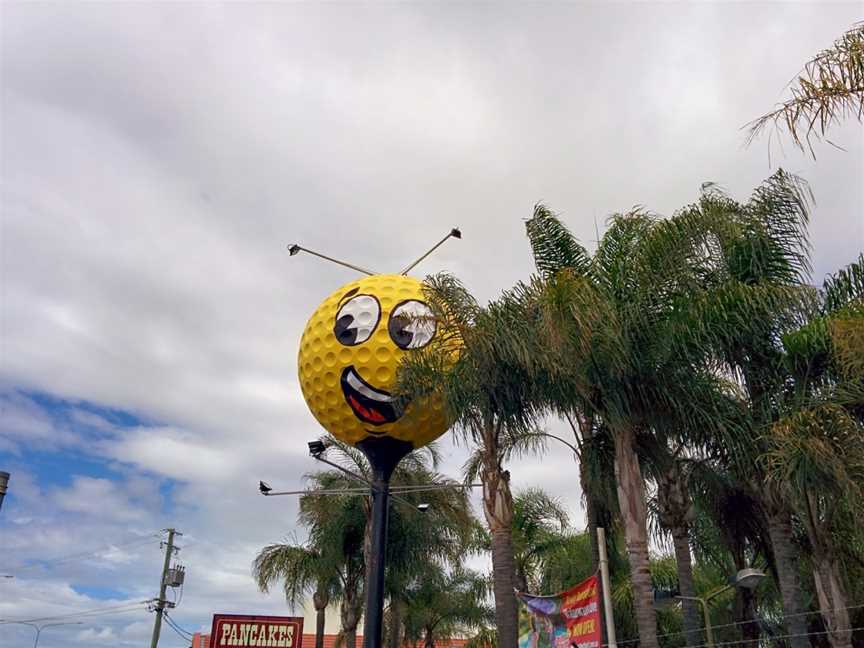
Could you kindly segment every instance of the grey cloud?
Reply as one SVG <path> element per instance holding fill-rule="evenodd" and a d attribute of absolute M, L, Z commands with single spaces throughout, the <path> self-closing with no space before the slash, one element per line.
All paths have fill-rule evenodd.
<path fill-rule="evenodd" d="M 484 300 L 532 272 L 521 220 L 539 199 L 558 211 L 590 247 L 608 214 L 638 204 L 666 214 L 694 199 L 703 180 L 714 180 L 742 199 L 779 163 L 809 179 L 817 199 L 813 217 L 814 279 L 848 261 L 864 248 L 864 142 L 856 122 L 837 129 L 831 139 L 848 150 L 818 146 L 818 162 L 774 144 L 769 167 L 767 139 L 745 150 L 740 126 L 771 107 L 801 64 L 861 16 L 855 4 L 574 4 L 570 5 L 2 4 L 2 323 L 0 377 L 4 383 L 128 410 L 156 429 L 123 431 L 91 448 L 114 466 L 135 498 L 166 476 L 176 479 L 172 520 L 160 515 L 156 499 L 146 504 L 154 528 L 182 521 L 189 538 L 190 581 L 180 619 L 199 626 L 224 596 L 240 609 L 284 611 L 279 596 L 260 596 L 247 576 L 254 548 L 294 532 L 295 501 L 265 500 L 254 491 L 258 478 L 294 487 L 313 466 L 303 444 L 321 432 L 298 393 L 295 358 L 302 328 L 321 298 L 355 275 L 308 257 L 288 258 L 284 248 L 291 241 L 385 271 L 398 270 L 456 224 L 465 234 L 418 268 L 418 273 L 453 270 Z M 125 536 L 124 524 L 106 517 L 87 523 L 36 497 L 3 518 L 34 519 L 14 532 L 35 554 L 99 546 L 101 540 Z M 578 478 L 570 458 L 553 452 L 542 463 L 526 458 L 512 466 L 516 486 L 535 483 L 564 498 L 579 521 Z M 157 551 L 124 577 L 123 586 L 148 592 L 159 560 Z M 11 442 L 34 444 L 47 423 L 31 411 L 30 433 Z M 455 475 L 466 453 L 445 441 L 447 472 Z M 138 645 L 121 629 L 143 619 L 129 618 L 112 627 L 120 645 Z M 57 586 L 81 575 L 72 569 L 58 576 Z M 107 636 L 101 624 L 85 637 Z M 62 642 L 45 635 L 46 648 Z"/>

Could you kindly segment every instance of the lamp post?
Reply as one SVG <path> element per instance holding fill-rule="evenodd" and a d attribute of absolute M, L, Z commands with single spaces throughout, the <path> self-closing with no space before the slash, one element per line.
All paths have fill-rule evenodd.
<path fill-rule="evenodd" d="M 682 600 L 686 600 L 697 601 L 702 606 L 708 648 L 714 648 L 715 644 L 713 634 L 713 629 L 711 624 L 708 603 L 721 594 L 733 588 L 752 589 L 756 588 L 761 580 L 765 578 L 765 574 L 759 570 L 751 568 L 745 568 L 737 572 L 731 583 L 705 597 L 694 597 L 676 596 L 675 598 Z"/>
<path fill-rule="evenodd" d="M 384 592 L 384 575 L 386 542 L 388 521 L 389 498 L 425 514 L 431 506 L 427 503 L 414 504 L 399 496 L 431 490 L 457 488 L 474 488 L 481 484 L 438 484 L 395 487 L 391 492 L 390 479 L 397 465 L 413 448 L 409 443 L 389 437 L 370 437 L 356 444 L 366 457 L 372 470 L 371 480 L 324 457 L 328 447 L 322 440 L 308 441 L 309 454 L 315 459 L 338 470 L 353 480 L 363 484 L 366 488 L 337 489 L 318 491 L 292 491 L 276 492 L 265 482 L 259 482 L 259 490 L 264 496 L 289 495 L 372 494 L 371 525 L 371 551 L 367 568 L 368 582 L 366 590 L 366 605 L 364 633 L 364 643 L 367 648 L 378 648 L 381 644 Z"/>
<path fill-rule="evenodd" d="M 0 471 L 0 507 L 1 507 L 7 491 L 7 487 L 10 476 L 10 473 L 5 471 Z"/>
<path fill-rule="evenodd" d="M 310 454 L 316 459 L 334 467 L 353 478 L 368 485 L 372 496 L 371 527 L 371 548 L 367 570 L 366 602 L 364 632 L 364 643 L 367 648 L 380 646 L 383 628 L 384 583 L 385 556 L 388 520 L 388 501 L 390 497 L 390 478 L 397 465 L 413 448 L 411 444 L 391 437 L 370 437 L 356 444 L 366 457 L 372 470 L 372 481 L 368 480 L 323 457 L 326 447 L 322 441 L 314 441 L 309 443 Z M 422 511 L 428 509 L 428 504 L 425 508 L 415 507 Z"/>
<path fill-rule="evenodd" d="M 68 622 L 61 622 L 38 625 L 37 624 L 23 621 L 7 621 L 3 623 L 27 625 L 37 630 L 36 631 L 33 647 L 37 648 L 41 633 L 45 628 L 67 625 L 80 625 L 84 623 L 82 621 Z"/>

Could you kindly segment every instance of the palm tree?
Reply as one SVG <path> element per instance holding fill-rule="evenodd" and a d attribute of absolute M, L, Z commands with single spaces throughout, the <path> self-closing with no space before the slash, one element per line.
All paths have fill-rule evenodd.
<path fill-rule="evenodd" d="M 405 637 L 412 645 L 421 640 L 425 648 L 434 648 L 436 638 L 449 637 L 482 627 L 492 620 L 493 610 L 484 603 L 487 599 L 489 584 L 488 580 L 475 572 L 458 567 L 449 570 L 439 565 L 429 565 L 426 569 L 419 571 L 404 593 L 405 606 Z"/>
<path fill-rule="evenodd" d="M 791 90 L 792 97 L 782 103 L 774 110 L 748 124 L 748 144 L 771 124 L 777 129 L 785 128 L 798 148 L 804 150 L 805 146 L 813 153 L 811 138 L 824 138 L 829 127 L 838 123 L 843 117 L 852 116 L 860 122 L 864 116 L 864 23 L 859 23 L 846 32 L 829 48 L 821 52 L 804 66 Z"/>
<path fill-rule="evenodd" d="M 537 384 L 536 393 L 554 411 L 574 410 L 607 428 L 613 440 L 618 504 L 628 548 L 636 617 L 642 644 L 653 648 L 657 643 L 648 555 L 646 498 L 638 447 L 654 434 L 721 434 L 715 414 L 723 399 L 705 399 L 705 395 L 718 393 L 717 380 L 704 365 L 704 352 L 682 331 L 678 319 L 681 306 L 700 288 L 706 260 L 701 248 L 701 220 L 683 213 L 665 221 L 639 210 L 613 217 L 593 256 L 589 255 L 551 211 L 539 205 L 528 223 L 528 233 L 540 277 L 506 294 L 521 315 L 511 317 L 510 352 Z"/>
<path fill-rule="evenodd" d="M 402 493 L 391 502 L 387 548 L 388 564 L 385 587 L 390 602 L 389 619 L 394 635 L 399 625 L 398 616 L 404 584 L 418 566 L 432 562 L 461 559 L 474 529 L 475 522 L 465 489 L 441 487 L 458 484 L 433 471 L 438 459 L 437 446 L 430 444 L 422 449 L 411 453 L 402 460 L 391 478 L 391 486 L 418 489 L 433 485 L 437 488 Z M 363 521 L 362 552 L 352 560 L 346 596 L 342 597 L 342 632 L 351 648 L 362 611 L 362 587 L 371 549 L 371 504 L 368 497 L 354 497 L 351 503 L 353 514 Z M 330 437 L 322 437 L 330 459 L 366 479 L 371 479 L 371 469 L 365 456 L 359 450 Z M 333 497 L 308 495 L 301 498 L 301 515 L 309 528 L 332 515 Z M 357 487 L 358 483 L 341 472 L 329 470 L 316 473 L 309 478 L 315 490 L 335 490 Z M 415 507 L 422 502 L 429 506 L 425 513 Z M 352 543 L 350 549 L 358 550 Z"/>
<path fill-rule="evenodd" d="M 766 436 L 768 449 L 763 459 L 767 475 L 794 508 L 805 529 L 810 545 L 817 595 L 832 646 L 842 648 L 851 647 L 850 617 L 847 609 L 848 591 L 843 564 L 844 549 L 854 542 L 855 530 L 864 520 L 864 423 L 860 408 L 864 400 L 864 371 L 852 369 L 842 358 L 849 337 L 864 338 L 864 254 L 857 261 L 826 281 L 820 296 L 820 305 L 804 325 L 783 337 L 786 362 L 793 381 L 786 395 L 785 411 Z M 840 344 L 838 357 L 835 340 Z"/>
<path fill-rule="evenodd" d="M 458 488 L 459 484 L 438 474 L 419 467 L 397 470 L 392 481 L 394 486 L 412 488 L 434 485 L 434 489 L 402 492 L 399 497 L 414 507 L 397 502 L 392 505 L 389 516 L 388 550 L 388 569 L 385 578 L 385 589 L 388 599 L 389 644 L 391 648 L 400 648 L 400 628 L 405 611 L 406 588 L 416 580 L 418 572 L 433 571 L 446 565 L 460 565 L 465 558 L 476 551 L 474 537 L 478 522 L 472 513 L 467 488 Z M 421 504 L 425 505 L 425 513 L 415 507 Z"/>
<path fill-rule="evenodd" d="M 522 592 L 539 591 L 542 566 L 549 556 L 555 552 L 567 538 L 568 515 L 558 499 L 551 497 L 539 488 L 530 488 L 516 494 L 514 499 L 513 534 L 514 558 L 517 588 Z"/>
<path fill-rule="evenodd" d="M 309 531 L 309 543 L 317 548 L 324 561 L 322 569 L 330 568 L 331 577 L 335 579 L 337 584 L 332 598 L 340 602 L 341 633 L 348 648 L 356 648 L 356 630 L 362 614 L 364 576 L 365 572 L 364 548 L 366 544 L 367 510 L 368 506 L 361 497 L 349 494 L 332 496 L 305 495 L 301 497 L 299 520 Z M 330 471 L 323 471 L 309 476 L 311 490 L 333 490 L 344 489 L 347 484 L 342 474 Z"/>
<path fill-rule="evenodd" d="M 769 562 L 771 555 L 771 546 L 764 513 L 748 485 L 740 482 L 734 474 L 724 469 L 724 463 L 712 460 L 692 464 L 690 472 L 691 493 L 695 514 L 691 527 L 691 539 L 698 564 L 712 568 L 721 574 L 735 573 L 744 568 Z M 740 630 L 742 639 L 748 646 L 757 643 L 762 633 L 758 618 L 754 590 L 736 587 L 734 606 L 734 622 Z M 762 587 L 763 599 L 766 588 Z"/>
<path fill-rule="evenodd" d="M 294 544 L 269 544 L 258 554 L 253 563 L 253 575 L 260 590 L 266 593 L 277 581 L 282 581 L 287 603 L 293 608 L 303 603 L 307 593 L 311 590 L 316 616 L 315 648 L 323 648 L 324 642 L 325 614 L 331 598 L 338 595 L 338 582 L 334 577 L 337 571 L 324 560 L 323 552 L 319 548 Z"/>
<path fill-rule="evenodd" d="M 731 452 L 724 453 L 729 468 L 750 490 L 765 514 L 784 607 L 787 628 L 793 648 L 808 646 L 799 570 L 800 560 L 793 537 L 792 509 L 780 490 L 766 480 L 757 463 L 766 450 L 763 434 L 779 419 L 778 405 L 789 377 L 784 368 L 784 355 L 779 342 L 784 334 L 795 329 L 814 298 L 814 291 L 805 284 L 809 269 L 806 227 L 808 219 L 808 195 L 805 183 L 781 170 L 764 182 L 745 205 L 735 202 L 712 185 L 705 185 L 699 202 L 681 211 L 706 223 L 705 248 L 712 260 L 703 277 L 704 286 L 682 307 L 681 328 L 688 331 L 691 342 L 709 350 L 719 363 L 718 370 L 734 380 L 745 408 L 750 433 L 737 435 Z"/>
<path fill-rule="evenodd" d="M 695 518 L 695 510 L 690 493 L 690 468 L 692 464 L 680 455 L 684 450 L 684 444 L 679 445 L 666 455 L 663 469 L 657 476 L 656 500 L 660 524 L 671 534 L 676 561 L 678 580 L 678 590 L 683 598 L 682 602 L 683 618 L 686 642 L 689 647 L 702 644 L 700 614 L 694 599 L 696 595 L 691 558 L 691 526 Z"/>
<path fill-rule="evenodd" d="M 483 486 L 483 512 L 490 532 L 498 645 L 502 648 L 515 648 L 517 640 L 517 609 L 514 591 L 514 555 L 512 535 L 513 502 L 506 462 L 510 454 L 526 451 L 540 445 L 529 433 L 533 431 L 536 412 L 525 392 L 532 385 L 518 364 L 507 361 L 499 352 L 498 340 L 509 332 L 503 327 L 493 304 L 483 309 L 457 279 L 447 274 L 426 278 L 427 296 L 442 332 L 422 351 L 406 357 L 399 369 L 397 393 L 412 400 L 436 392 L 442 395 L 449 415 L 462 439 L 472 444 L 478 451 L 478 473 Z"/>
<path fill-rule="evenodd" d="M 467 641 L 464 648 L 497 648 L 498 644 L 497 631 L 491 627 L 482 627 Z"/>
<path fill-rule="evenodd" d="M 357 623 L 360 619 L 364 561 L 362 555 L 365 524 L 365 516 L 361 498 L 345 495 L 327 497 L 304 495 L 300 500 L 299 522 L 309 530 L 308 539 L 305 545 L 285 543 L 269 545 L 260 552 L 253 563 L 253 575 L 263 592 L 281 579 L 287 599 L 292 608 L 301 602 L 311 589 L 316 610 L 316 648 L 322 645 L 326 606 L 332 601 L 341 601 L 340 613 L 343 632 L 346 636 L 349 648 L 354 648 Z M 343 486 L 331 473 L 318 473 L 309 477 L 315 489 L 339 488 Z"/>

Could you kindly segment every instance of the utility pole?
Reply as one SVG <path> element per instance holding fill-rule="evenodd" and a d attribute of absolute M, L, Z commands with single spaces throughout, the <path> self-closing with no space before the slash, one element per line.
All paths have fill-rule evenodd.
<path fill-rule="evenodd" d="M 7 485 L 11 474 L 5 471 L 0 471 L 0 507 L 1 507 L 7 491 Z"/>
<path fill-rule="evenodd" d="M 156 615 L 151 642 L 151 648 L 157 648 L 161 629 L 162 618 L 167 602 L 165 597 L 168 585 L 168 575 L 171 558 L 174 551 L 180 550 L 174 547 L 173 543 L 175 535 L 183 535 L 172 528 L 167 529 L 168 535 L 167 543 L 164 543 L 166 547 L 165 556 L 160 582 L 160 591 L 155 607 Z"/>
<path fill-rule="evenodd" d="M 606 548 L 605 530 L 602 526 L 596 528 L 598 544 L 604 609 L 604 615 L 606 624 L 608 648 L 617 648 L 617 644 L 611 595 L 611 588 L 608 565 L 608 560 Z"/>

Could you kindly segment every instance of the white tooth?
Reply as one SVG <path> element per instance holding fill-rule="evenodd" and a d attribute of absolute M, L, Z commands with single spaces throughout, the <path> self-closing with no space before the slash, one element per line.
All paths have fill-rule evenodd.
<path fill-rule="evenodd" d="M 352 371 L 347 374 L 347 381 L 351 387 L 363 395 L 370 399 L 380 402 L 388 403 L 393 401 L 393 397 L 385 395 L 371 389 L 363 383 L 355 373 Z"/>

